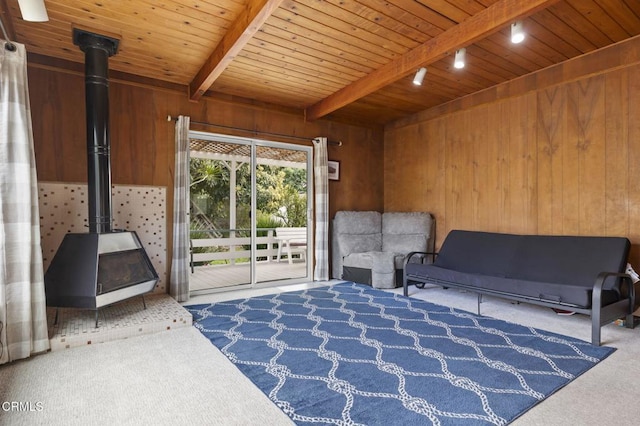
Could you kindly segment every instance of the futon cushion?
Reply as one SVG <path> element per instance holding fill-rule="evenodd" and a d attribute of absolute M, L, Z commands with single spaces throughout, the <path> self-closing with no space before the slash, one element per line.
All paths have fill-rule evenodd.
<path fill-rule="evenodd" d="M 615 237 L 559 236 L 543 236 L 528 235 L 521 236 L 511 263 L 511 268 L 507 275 L 510 278 L 592 288 L 599 273 L 604 272 L 618 272 L 624 270 L 630 245 L 629 240 L 625 238 Z M 612 288 L 617 280 L 611 279 L 606 284 L 605 288 Z"/>
<path fill-rule="evenodd" d="M 451 230 L 445 239 L 434 264 L 439 267 L 461 272 L 502 277 L 507 276 L 513 262 L 519 236 L 515 235 L 455 230 Z"/>

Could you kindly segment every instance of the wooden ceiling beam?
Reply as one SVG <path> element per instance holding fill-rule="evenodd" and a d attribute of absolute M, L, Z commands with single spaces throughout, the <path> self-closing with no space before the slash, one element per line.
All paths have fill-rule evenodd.
<path fill-rule="evenodd" d="M 251 0 L 237 18 L 209 57 L 189 85 L 189 94 L 190 100 L 195 101 L 199 100 L 221 74 L 226 69 L 236 56 L 270 16 L 279 7 L 283 0 Z"/>
<path fill-rule="evenodd" d="M 388 85 L 406 76 L 421 67 L 426 66 L 439 60 L 460 48 L 471 44 L 497 31 L 501 28 L 520 18 L 530 15 L 555 3 L 560 0 L 501 0 L 447 30 L 396 59 L 386 64 L 364 77 L 346 86 L 315 104 L 308 107 L 305 111 L 306 120 L 316 120 Z"/>

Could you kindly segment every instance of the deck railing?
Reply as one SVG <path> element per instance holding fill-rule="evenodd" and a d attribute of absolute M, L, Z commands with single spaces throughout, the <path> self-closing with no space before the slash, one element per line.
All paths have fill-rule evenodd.
<path fill-rule="evenodd" d="M 251 243 L 250 230 L 246 229 L 218 229 L 217 231 L 229 236 L 228 237 L 216 238 L 195 238 L 199 234 L 206 233 L 206 230 L 191 230 L 190 246 L 191 264 L 192 273 L 197 263 L 216 261 L 222 261 L 229 264 L 234 264 L 239 260 L 243 260 L 247 263 L 251 257 L 251 252 L 250 247 Z M 257 236 L 255 239 L 257 245 L 257 249 L 254 254 L 258 260 L 270 261 L 276 257 L 278 253 L 278 242 L 275 238 L 274 228 L 257 228 L 258 235 L 266 233 L 266 236 Z M 215 250 L 211 251 L 200 250 L 208 248 Z"/>

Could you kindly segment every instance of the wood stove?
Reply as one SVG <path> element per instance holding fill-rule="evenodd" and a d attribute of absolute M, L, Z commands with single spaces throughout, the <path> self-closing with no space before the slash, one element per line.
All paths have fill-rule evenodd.
<path fill-rule="evenodd" d="M 73 41 L 85 54 L 85 94 L 87 131 L 88 209 L 89 233 L 67 233 L 44 276 L 47 306 L 92 309 L 96 311 L 96 328 L 98 324 L 98 309 L 105 306 L 136 296 L 141 296 L 153 290 L 158 280 L 158 276 L 145 251 L 136 233 L 112 229 L 111 183 L 108 88 L 108 58 L 117 53 L 119 40 L 74 28 Z"/>

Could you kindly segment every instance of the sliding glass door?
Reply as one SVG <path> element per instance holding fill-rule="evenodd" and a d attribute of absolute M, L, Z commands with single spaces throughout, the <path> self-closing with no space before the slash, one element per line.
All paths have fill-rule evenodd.
<path fill-rule="evenodd" d="M 309 249 L 312 245 L 311 220 L 312 215 L 311 190 L 311 147 L 227 136 L 201 132 L 190 132 L 191 158 L 191 262 L 190 289 L 195 294 L 209 291 L 249 286 L 303 282 L 311 279 L 311 262 Z"/>

